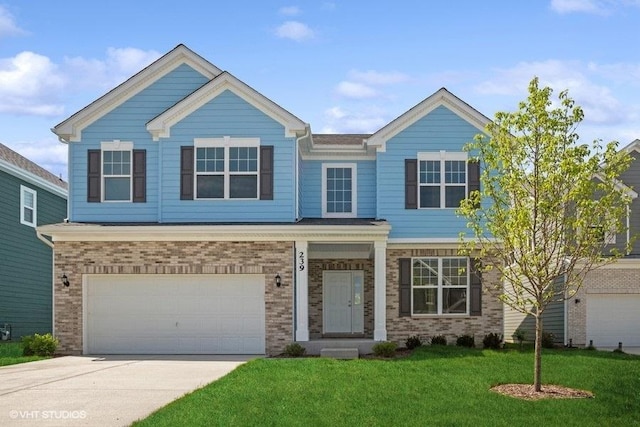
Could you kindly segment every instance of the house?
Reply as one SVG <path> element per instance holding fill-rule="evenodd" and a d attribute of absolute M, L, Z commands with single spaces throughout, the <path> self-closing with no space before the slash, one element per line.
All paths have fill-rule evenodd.
<path fill-rule="evenodd" d="M 626 232 L 615 235 L 605 235 L 607 245 L 605 249 L 616 248 L 625 255 L 614 263 L 597 268 L 586 275 L 583 285 L 573 298 L 562 302 L 551 302 L 543 316 L 543 329 L 553 334 L 555 343 L 562 345 L 587 346 L 592 343 L 596 347 L 617 347 L 620 342 L 625 347 L 640 347 L 640 266 L 640 243 L 636 238 L 640 229 L 640 200 L 636 191 L 640 186 L 640 140 L 636 140 L 622 149 L 629 153 L 633 160 L 630 166 L 620 177 L 620 187 L 630 196 L 632 201 L 626 219 Z M 506 341 L 513 341 L 515 330 L 520 329 L 526 332 L 526 340 L 533 340 L 535 333 L 535 319 L 504 306 L 504 336 Z M 627 252 L 626 247 L 628 242 L 632 242 L 631 251 Z M 562 284 L 564 278 L 558 278 L 558 284 Z"/>
<path fill-rule="evenodd" d="M 36 227 L 45 224 L 61 222 L 67 216 L 67 183 L 4 145 L 0 143 L 0 200 L 2 200 L 0 212 L 0 233 L 2 244 L 0 248 L 0 331 L 2 339 L 19 339 L 23 336 L 38 333 L 52 332 L 52 267 L 53 255 L 51 247 L 46 242 L 39 239 L 36 233 Z"/>
<path fill-rule="evenodd" d="M 68 354 L 137 353 L 279 354 L 292 341 L 311 348 L 348 343 L 351 347 L 390 339 L 402 344 L 409 335 L 431 336 L 472 334 L 481 339 L 485 333 L 502 331 L 502 307 L 497 299 L 485 297 L 472 260 L 458 255 L 458 234 L 466 222 L 454 214 L 460 200 L 478 185 L 479 168 L 461 148 L 486 126 L 487 118 L 443 88 L 370 136 L 313 134 L 309 125 L 226 71 L 218 68 L 181 44 L 143 70 L 52 129 L 68 145 L 70 193 L 69 222 L 41 227 L 39 231 L 52 238 L 55 246 L 55 334 L 60 340 L 60 350 Z"/>

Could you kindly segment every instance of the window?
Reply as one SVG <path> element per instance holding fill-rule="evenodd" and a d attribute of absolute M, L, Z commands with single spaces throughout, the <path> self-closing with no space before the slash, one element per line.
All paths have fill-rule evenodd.
<path fill-rule="evenodd" d="M 36 227 L 37 223 L 37 194 L 35 190 L 26 187 L 21 185 L 20 188 L 20 223 L 28 226 Z"/>
<path fill-rule="evenodd" d="M 416 315 L 425 314 L 432 315 L 455 314 L 468 314 L 469 274 L 469 258 L 437 258 L 412 258 L 412 314 Z"/>
<path fill-rule="evenodd" d="M 602 243 L 606 245 L 612 245 L 616 244 L 616 233 L 615 229 L 610 230 L 606 231 L 603 226 L 593 225 L 595 226 L 590 226 L 591 231 L 598 243 Z"/>
<path fill-rule="evenodd" d="M 440 152 L 418 153 L 419 168 L 418 172 L 419 196 L 419 208 L 457 208 L 462 200 L 466 198 L 467 192 L 467 153 L 450 153 L 442 151 Z"/>
<path fill-rule="evenodd" d="M 357 214 L 357 169 L 356 164 L 352 163 L 346 164 L 342 162 L 337 164 L 323 164 L 322 173 L 322 199 L 323 217 L 328 218 L 342 218 L 355 217 Z"/>
<path fill-rule="evenodd" d="M 225 138 L 195 139 L 195 177 L 196 199 L 257 199 L 259 186 L 259 141 L 256 137 L 243 139 L 225 137 Z"/>
<path fill-rule="evenodd" d="M 132 185 L 132 155 L 133 143 L 129 142 L 113 141 L 115 142 L 104 142 L 101 144 L 102 154 L 102 187 L 103 189 L 102 200 L 110 202 L 123 201 L 131 201 Z"/>

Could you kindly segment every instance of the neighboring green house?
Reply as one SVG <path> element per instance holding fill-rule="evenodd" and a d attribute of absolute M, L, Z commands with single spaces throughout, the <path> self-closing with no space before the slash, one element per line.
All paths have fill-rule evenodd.
<path fill-rule="evenodd" d="M 52 248 L 37 237 L 36 227 L 45 224 L 62 222 L 67 215 L 67 183 L 4 145 L 0 145 L 0 339 L 17 339 L 24 335 L 52 332 Z"/>

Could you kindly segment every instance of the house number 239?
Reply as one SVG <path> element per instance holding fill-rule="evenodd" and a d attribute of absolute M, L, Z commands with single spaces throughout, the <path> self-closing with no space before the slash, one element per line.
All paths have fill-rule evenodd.
<path fill-rule="evenodd" d="M 305 270 L 305 255 L 303 251 L 300 251 L 298 255 L 298 270 L 301 271 Z"/>

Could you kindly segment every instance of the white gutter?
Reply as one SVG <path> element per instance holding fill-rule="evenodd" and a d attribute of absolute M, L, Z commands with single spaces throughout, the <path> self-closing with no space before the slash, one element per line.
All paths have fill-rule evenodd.
<path fill-rule="evenodd" d="M 36 229 L 36 234 L 37 238 L 43 242 L 52 249 L 54 249 L 54 244 L 43 236 L 41 232 Z"/>

